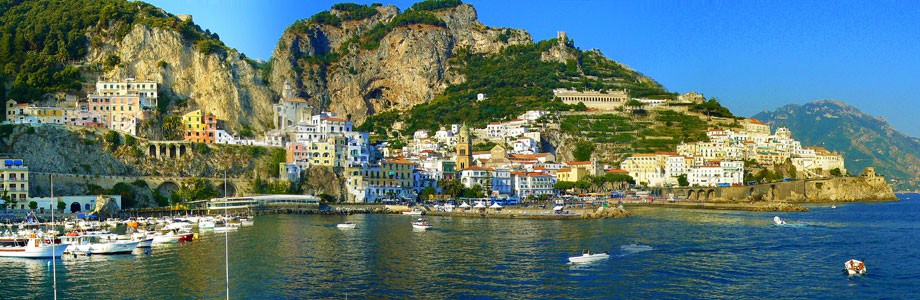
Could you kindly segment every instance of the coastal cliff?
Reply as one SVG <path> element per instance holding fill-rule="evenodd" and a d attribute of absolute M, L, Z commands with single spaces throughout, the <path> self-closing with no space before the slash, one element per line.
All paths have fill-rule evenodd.
<path fill-rule="evenodd" d="M 281 95 L 287 82 L 292 86 L 292 96 L 304 97 L 315 107 L 329 109 L 360 124 L 370 115 L 391 109 L 406 110 L 417 104 L 425 103 L 444 91 L 449 85 L 463 82 L 464 78 L 451 68 L 449 60 L 459 52 L 474 53 L 496 53 L 507 45 L 532 43 L 532 37 L 525 30 L 488 27 L 479 22 L 474 8 L 466 4 L 430 11 L 418 11 L 417 14 L 433 15 L 437 20 L 417 23 L 393 21 L 400 16 L 399 9 L 392 5 L 374 7 L 376 13 L 369 17 L 332 24 L 311 20 L 299 21 L 284 31 L 273 54 L 271 78 L 272 90 Z M 329 14 L 343 17 L 350 12 L 333 8 Z"/>
<path fill-rule="evenodd" d="M 120 63 L 104 73 L 107 78 L 122 78 L 126 76 L 135 76 L 139 79 L 153 80 L 158 82 L 165 95 L 160 99 L 188 100 L 191 108 L 201 109 L 205 112 L 214 114 L 217 118 L 224 121 L 231 130 L 237 131 L 246 126 L 258 132 L 268 130 L 271 125 L 273 94 L 263 81 L 258 70 L 237 51 L 220 49 L 213 51 L 204 50 L 187 42 L 179 32 L 135 23 L 132 30 L 120 40 L 111 35 L 100 35 L 102 41 L 90 47 L 86 59 L 88 63 L 103 64 L 111 57 L 119 57 Z"/>

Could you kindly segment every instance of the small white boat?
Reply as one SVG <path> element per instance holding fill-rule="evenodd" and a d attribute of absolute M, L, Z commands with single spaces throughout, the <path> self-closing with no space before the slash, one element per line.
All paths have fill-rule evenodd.
<path fill-rule="evenodd" d="M 832 209 L 836 209 L 837 207 L 834 205 L 831 206 Z"/>
<path fill-rule="evenodd" d="M 779 216 L 775 216 L 773 220 L 776 226 L 777 225 L 785 225 L 787 224 L 785 220 L 784 220 L 780 217 Z"/>
<path fill-rule="evenodd" d="M 215 228 L 215 222 L 212 220 L 200 220 L 198 224 L 200 230 L 211 230 Z"/>
<path fill-rule="evenodd" d="M 847 261 L 844 265 L 848 275 L 861 275 L 866 273 L 867 271 L 866 267 L 863 261 L 853 259 Z"/>
<path fill-rule="evenodd" d="M 403 215 L 422 215 L 423 213 L 422 211 L 416 208 L 416 209 L 411 210 L 413 211 L 402 212 Z"/>
<path fill-rule="evenodd" d="M 608 259 L 610 255 L 606 252 L 600 253 L 591 253 L 587 251 L 580 256 L 569 257 L 569 261 L 572 263 L 588 263 L 596 261 Z"/>
<path fill-rule="evenodd" d="M 38 258 L 43 258 L 60 257 L 70 245 L 65 243 L 56 243 L 53 248 L 51 238 L 45 238 L 34 236 L 27 238 L 9 238 L 0 243 L 0 257 Z"/>
<path fill-rule="evenodd" d="M 67 252 L 81 254 L 131 254 L 140 242 L 120 239 L 114 235 L 80 235 L 78 236 L 63 236 L 61 241 L 73 243 L 67 248 Z"/>
<path fill-rule="evenodd" d="M 351 222 L 347 222 L 343 223 L 337 224 L 337 228 L 342 229 L 354 229 L 356 228 L 356 224 Z"/>
<path fill-rule="evenodd" d="M 433 226 L 428 223 L 425 219 L 418 219 L 418 220 L 412 223 L 412 225 L 413 229 L 424 230 L 426 230 L 432 228 Z"/>

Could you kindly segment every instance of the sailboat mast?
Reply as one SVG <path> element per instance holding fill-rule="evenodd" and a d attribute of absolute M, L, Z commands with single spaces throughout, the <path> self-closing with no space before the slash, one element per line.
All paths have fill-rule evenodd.
<path fill-rule="evenodd" d="M 52 262 L 53 286 L 53 299 L 57 299 L 56 269 L 56 261 L 55 256 L 56 252 L 55 247 L 55 233 L 54 235 L 55 230 L 54 223 L 55 225 L 54 212 L 57 201 L 53 201 L 55 200 L 53 192 L 53 175 L 49 173 L 50 185 L 50 193 L 52 202 L 51 213 L 51 230 Z"/>
<path fill-rule="evenodd" d="M 225 170 L 224 182 L 225 222 L 224 226 L 226 226 L 225 235 L 225 261 L 226 271 L 225 275 L 226 283 L 226 299 L 228 300 L 230 299 L 229 278 L 229 246 L 228 248 L 229 233 L 230 219 L 228 219 L 227 196 L 227 173 Z"/>

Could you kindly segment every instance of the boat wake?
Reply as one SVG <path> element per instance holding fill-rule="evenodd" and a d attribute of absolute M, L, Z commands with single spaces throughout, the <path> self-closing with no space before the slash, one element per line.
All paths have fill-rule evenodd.
<path fill-rule="evenodd" d="M 619 248 L 626 253 L 621 256 L 642 252 L 655 250 L 654 249 L 654 248 L 647 245 L 631 244 L 629 245 L 623 245 Z"/>

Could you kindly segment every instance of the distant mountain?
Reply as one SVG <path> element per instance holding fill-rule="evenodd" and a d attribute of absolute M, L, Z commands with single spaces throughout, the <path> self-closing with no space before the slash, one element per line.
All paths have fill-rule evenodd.
<path fill-rule="evenodd" d="M 752 117 L 774 126 L 787 126 L 792 132 L 794 137 L 806 145 L 822 146 L 832 151 L 838 151 L 844 155 L 847 169 L 854 174 L 858 174 L 865 166 L 875 166 L 880 174 L 886 175 L 896 191 L 917 190 L 920 186 L 920 139 L 908 136 L 894 129 L 882 118 L 865 114 L 857 109 L 842 102 L 829 100 L 820 100 L 801 105 L 788 105 L 771 112 L 761 112 Z"/>

